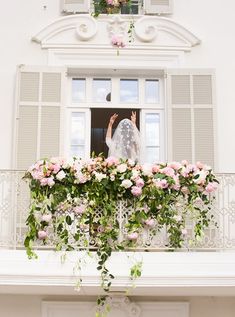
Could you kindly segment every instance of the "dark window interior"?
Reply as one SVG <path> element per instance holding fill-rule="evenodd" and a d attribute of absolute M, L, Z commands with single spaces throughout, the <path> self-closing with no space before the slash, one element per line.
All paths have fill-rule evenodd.
<path fill-rule="evenodd" d="M 94 108 L 96 109 L 91 109 L 91 154 L 93 151 L 97 155 L 101 153 L 103 153 L 106 157 L 108 154 L 108 148 L 105 142 L 107 127 L 109 122 L 110 116 L 117 112 L 118 116 L 113 126 L 113 132 L 111 133 L 114 133 L 115 129 L 120 121 L 125 118 L 131 118 L 131 113 L 132 111 L 136 111 L 137 120 L 136 124 L 139 129 L 139 109 L 106 109 Z"/>

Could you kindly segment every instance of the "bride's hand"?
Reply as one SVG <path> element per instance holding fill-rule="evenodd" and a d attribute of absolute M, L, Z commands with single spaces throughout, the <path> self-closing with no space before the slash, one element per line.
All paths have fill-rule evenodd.
<path fill-rule="evenodd" d="M 110 117 L 109 124 L 113 125 L 113 124 L 117 118 L 118 116 L 118 114 L 114 113 L 116 114 L 114 114 Z"/>
<path fill-rule="evenodd" d="M 132 110 L 131 119 L 132 123 L 136 125 L 136 112 L 133 112 Z"/>

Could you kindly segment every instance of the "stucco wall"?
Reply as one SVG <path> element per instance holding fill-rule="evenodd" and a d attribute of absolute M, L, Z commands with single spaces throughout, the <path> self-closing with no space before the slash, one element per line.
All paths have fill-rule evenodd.
<path fill-rule="evenodd" d="M 217 134 L 218 172 L 235 172 L 234 166 L 235 146 L 233 140 L 235 133 L 235 127 L 234 123 L 235 109 L 234 79 L 235 67 L 234 59 L 235 53 L 235 44 L 234 39 L 235 31 L 235 22 L 234 18 L 235 4 L 234 0 L 226 0 L 226 6 L 224 0 L 174 0 L 174 14 L 171 18 L 178 22 L 198 36 L 203 41 L 200 45 L 193 48 L 191 53 L 185 53 L 185 60 L 182 66 L 189 68 L 215 68 L 217 76 Z M 15 92 L 15 83 L 16 65 L 20 64 L 37 65 L 43 65 L 47 64 L 47 50 L 41 50 L 40 45 L 31 41 L 32 36 L 36 34 L 44 27 L 60 16 L 60 0 L 46 0 L 42 1 L 34 0 L 22 0 L 20 1 L 14 1 L 14 7 L 11 1 L 6 1 L 2 4 L 0 13 L 1 57 L 0 61 L 1 65 L 0 72 L 1 91 L 0 96 L 0 143 L 1 149 L 0 164 L 0 168 L 11 168 L 11 161 L 13 120 L 13 116 Z"/>

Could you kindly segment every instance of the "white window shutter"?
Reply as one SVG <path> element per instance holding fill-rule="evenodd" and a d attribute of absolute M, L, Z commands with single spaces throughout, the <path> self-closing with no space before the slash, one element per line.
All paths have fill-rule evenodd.
<path fill-rule="evenodd" d="M 90 7 L 90 0 L 61 0 L 62 2 L 62 12 L 69 13 L 89 13 Z"/>
<path fill-rule="evenodd" d="M 209 165 L 215 168 L 215 123 L 214 119 L 215 115 L 214 78 L 214 72 L 210 70 L 188 70 L 168 70 L 167 75 L 167 90 L 168 106 L 167 110 L 168 116 L 168 160 L 180 161 L 185 159 L 193 163 L 200 161 Z"/>
<path fill-rule="evenodd" d="M 162 15 L 172 14 L 173 12 L 173 0 L 144 0 L 144 10 L 145 14 L 153 14 L 159 15 L 164 14 Z"/>
<path fill-rule="evenodd" d="M 65 76 L 65 69 L 56 67 L 23 66 L 19 66 L 17 108 L 16 117 L 17 121 L 15 137 L 14 151 L 15 155 L 14 161 L 15 168 L 20 169 L 26 169 L 37 160 L 43 158 L 61 155 L 61 113 L 63 102 L 63 91 Z"/>

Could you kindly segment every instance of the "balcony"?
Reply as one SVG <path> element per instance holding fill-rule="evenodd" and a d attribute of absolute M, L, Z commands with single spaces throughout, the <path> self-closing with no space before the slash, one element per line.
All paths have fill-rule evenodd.
<path fill-rule="evenodd" d="M 115 252 L 110 260 L 110 266 L 111 270 L 117 278 L 114 280 L 112 291 L 117 292 L 122 292 L 126 286 L 131 284 L 129 277 L 129 272 L 133 259 L 143 262 L 143 268 L 142 277 L 135 283 L 138 287 L 132 291 L 136 295 L 183 295 L 235 295 L 235 178 L 235 174 L 216 174 L 220 184 L 212 211 L 218 226 L 212 224 L 206 231 L 202 240 L 196 245 L 190 245 L 189 240 L 185 241 L 183 249 L 172 252 L 166 252 L 167 235 L 164 229 L 154 235 L 146 231 L 143 235 L 137 252 L 133 253 L 131 249 L 126 252 Z M 61 261 L 61 253 L 52 252 L 53 245 L 45 247 L 41 245 L 36 246 L 39 260 L 28 260 L 23 245 L 25 234 L 27 230 L 25 223 L 30 199 L 28 185 L 22 178 L 25 171 L 0 170 L 0 245 L 1 251 L 0 286 L 0 292 L 14 292 L 60 294 L 74 294 L 74 286 L 78 277 L 72 274 L 78 258 L 86 264 L 82 270 L 83 283 L 82 294 L 97 294 L 99 290 L 99 274 L 96 270 L 96 265 L 95 251 L 91 258 L 87 258 L 82 250 L 79 256 L 76 252 L 72 252 L 68 255 L 68 259 L 64 265 Z M 120 202 L 118 215 L 120 227 L 120 235 L 123 235 L 126 207 Z M 187 230 L 191 232 L 192 223 L 188 221 Z M 91 238 L 90 243 L 91 250 L 96 250 Z"/>

